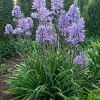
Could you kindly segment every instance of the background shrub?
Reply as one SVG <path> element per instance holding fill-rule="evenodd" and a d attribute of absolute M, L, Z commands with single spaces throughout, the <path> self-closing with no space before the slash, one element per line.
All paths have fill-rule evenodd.
<path fill-rule="evenodd" d="M 17 0 L 17 3 L 20 7 L 25 16 L 26 17 L 30 16 L 32 11 L 31 7 L 32 9 L 32 4 L 33 0 Z"/>
<path fill-rule="evenodd" d="M 12 23 L 12 18 L 11 13 L 13 6 L 13 0 L 0 0 L 0 34 L 4 32 L 5 25 L 8 23 Z"/>
<path fill-rule="evenodd" d="M 15 54 L 15 52 L 14 48 L 10 43 L 9 41 L 0 41 L 0 63 L 3 61 L 5 61 L 5 59 L 10 57 Z"/>
<path fill-rule="evenodd" d="M 80 7 L 81 12 L 84 17 L 86 24 L 86 32 L 88 36 L 94 36 L 95 38 L 95 36 L 100 34 L 100 19 L 99 18 L 100 14 L 99 11 L 100 13 L 100 8 L 99 3 L 100 5 L 100 0 L 78 0 L 78 3 Z"/>

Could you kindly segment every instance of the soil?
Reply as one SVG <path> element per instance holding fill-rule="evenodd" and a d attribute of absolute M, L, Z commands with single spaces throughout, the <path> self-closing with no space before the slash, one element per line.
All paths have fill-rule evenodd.
<path fill-rule="evenodd" d="M 16 96 L 12 95 L 8 95 L 3 92 L 4 91 L 6 91 L 9 87 L 9 86 L 5 81 L 7 78 L 7 74 L 5 75 L 2 74 L 0 70 L 0 100 L 10 100 L 14 97 Z M 4 63 L 2 63 L 8 66 L 10 70 L 15 70 L 16 68 L 16 64 L 20 64 L 21 63 L 21 59 L 19 55 L 16 55 L 14 56 L 9 59 L 6 59 L 8 60 Z"/>

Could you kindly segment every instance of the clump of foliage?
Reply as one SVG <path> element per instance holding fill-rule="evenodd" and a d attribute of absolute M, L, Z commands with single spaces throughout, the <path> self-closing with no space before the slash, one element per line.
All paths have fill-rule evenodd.
<path fill-rule="evenodd" d="M 80 67 L 85 70 L 81 70 L 80 69 L 79 66 L 73 66 L 75 67 L 70 66 L 70 54 L 68 53 L 62 52 L 60 48 L 56 51 L 54 51 L 49 48 L 49 51 L 45 50 L 44 55 L 41 51 L 41 49 L 36 49 L 34 45 L 34 49 L 33 52 L 30 53 L 25 60 L 25 61 L 22 65 L 18 66 L 18 71 L 17 69 L 9 79 L 8 82 L 11 86 L 7 93 L 15 94 L 19 95 L 17 98 L 23 97 L 26 100 L 59 100 L 68 100 L 66 99 L 70 100 L 71 99 L 76 100 L 75 98 L 81 99 L 82 97 L 83 88 L 84 84 L 82 83 L 87 82 L 84 80 L 86 76 L 84 71 L 87 70 L 87 67 Z M 80 70 L 80 72 L 78 71 Z"/>
<path fill-rule="evenodd" d="M 5 41 L 0 41 L 0 63 L 3 61 L 5 61 L 5 59 L 10 57 L 15 54 L 15 50 L 14 47 L 9 43 L 11 42 Z"/>
<path fill-rule="evenodd" d="M 2 73 L 3 74 L 7 74 L 8 72 L 8 66 L 4 65 L 6 64 L 1 64 L 0 69 Z"/>
<path fill-rule="evenodd" d="M 87 51 L 90 58 L 90 61 L 89 70 L 91 73 L 91 81 L 90 79 L 91 82 L 99 85 L 100 83 L 99 84 L 100 74 L 99 75 L 100 67 L 100 59 L 99 61 L 100 57 L 100 43 L 98 42 L 94 42 L 96 43 L 92 42 L 92 44 L 91 44 L 89 49 Z"/>
<path fill-rule="evenodd" d="M 67 13 L 66 12 L 63 8 L 63 0 L 58 1 L 52 0 L 51 1 L 51 9 L 49 10 L 47 9 L 45 0 L 34 0 L 32 7 L 33 11 L 31 15 L 31 17 L 24 17 L 24 16 L 21 11 L 19 6 L 15 5 L 12 11 L 12 15 L 16 24 L 16 27 L 12 27 L 12 25 L 8 24 L 5 27 L 5 33 L 11 36 L 11 41 L 13 40 L 13 36 L 17 36 L 19 43 L 22 48 L 23 40 L 26 40 L 26 45 L 29 50 L 26 55 L 24 52 L 25 59 L 24 57 L 23 63 L 18 67 L 17 71 L 13 71 L 12 75 L 9 77 L 8 82 L 10 85 L 10 87 L 7 93 L 19 95 L 14 99 L 20 98 L 23 98 L 23 100 L 88 100 L 86 99 L 92 100 L 92 95 L 96 94 L 97 96 L 97 93 L 90 90 L 96 89 L 98 90 L 99 89 L 92 85 L 96 82 L 90 81 L 93 75 L 94 75 L 90 69 L 88 68 L 90 68 L 88 64 L 88 58 L 83 51 L 81 47 L 81 45 L 85 38 L 84 21 L 80 14 L 79 8 L 78 8 L 76 0 L 74 2 L 70 7 Z M 37 21 L 36 38 L 35 36 L 36 41 L 32 42 L 31 39 L 32 30 L 34 25 L 33 22 L 32 18 Z M 31 44 L 34 44 L 31 49 Z"/>

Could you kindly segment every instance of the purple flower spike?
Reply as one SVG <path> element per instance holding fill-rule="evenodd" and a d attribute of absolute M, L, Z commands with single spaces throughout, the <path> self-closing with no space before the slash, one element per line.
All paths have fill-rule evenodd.
<path fill-rule="evenodd" d="M 77 56 L 74 61 L 75 61 L 75 63 L 81 66 L 84 65 L 84 66 L 88 66 L 88 57 L 82 53 L 79 53 L 81 54 Z"/>
<path fill-rule="evenodd" d="M 55 34 L 52 33 L 52 30 L 50 26 L 45 27 L 44 25 L 40 25 L 37 30 L 36 33 L 36 40 L 39 42 L 46 42 L 47 41 L 51 44 L 55 43 L 56 42 L 56 38 L 57 38 Z"/>
<path fill-rule="evenodd" d="M 15 5 L 12 11 L 12 16 L 17 17 L 21 17 L 21 11 L 19 6 L 17 5 Z"/>
<path fill-rule="evenodd" d="M 29 24 L 25 18 L 21 19 L 19 19 L 18 23 L 18 27 L 22 28 L 25 32 L 26 31 L 29 29 Z"/>
<path fill-rule="evenodd" d="M 68 33 L 68 27 L 70 26 L 69 17 L 66 13 L 65 11 L 62 11 L 60 16 L 59 19 L 58 26 L 59 30 L 63 36 L 66 36 L 66 33 Z"/>
<path fill-rule="evenodd" d="M 24 31 L 20 28 L 16 28 L 15 30 L 14 28 L 13 34 L 22 34 L 23 32 Z"/>
<path fill-rule="evenodd" d="M 38 18 L 38 13 L 32 13 L 31 16 L 33 18 Z"/>
<path fill-rule="evenodd" d="M 32 28 L 33 26 L 33 20 L 29 17 L 26 18 L 26 19 L 29 24 L 29 27 Z"/>
<path fill-rule="evenodd" d="M 13 31 L 12 25 L 8 24 L 5 26 L 5 33 L 8 34 L 12 33 Z"/>
<path fill-rule="evenodd" d="M 46 5 L 45 0 L 34 0 L 33 4 L 32 9 L 38 9 L 42 7 L 45 7 Z"/>
<path fill-rule="evenodd" d="M 39 16 L 42 23 L 43 22 L 44 22 L 48 20 L 50 14 L 49 10 L 45 9 L 47 8 L 41 7 L 40 10 L 39 14 L 41 15 Z"/>
<path fill-rule="evenodd" d="M 28 30 L 25 34 L 28 36 L 32 35 L 31 34 L 30 30 L 29 32 Z"/>
<path fill-rule="evenodd" d="M 69 9 L 68 14 L 70 18 L 70 21 L 75 22 L 77 21 L 75 20 L 78 20 L 80 16 L 80 12 L 78 6 L 77 7 L 77 2 L 73 2 L 75 3 L 71 5 Z"/>
<path fill-rule="evenodd" d="M 53 11 L 57 10 L 55 11 L 57 11 L 63 8 L 63 0 L 51 0 L 51 6 Z"/>
<path fill-rule="evenodd" d="M 84 21 L 82 17 L 78 22 L 79 23 L 73 23 L 72 26 L 71 25 L 68 29 L 69 34 L 67 35 L 69 36 L 68 41 L 69 42 L 72 44 L 74 44 L 74 45 L 79 42 L 83 42 L 85 37 L 84 32 L 85 32 L 84 27 Z"/>
<path fill-rule="evenodd" d="M 47 34 L 46 27 L 42 25 L 40 25 L 37 30 L 36 33 L 36 40 L 39 42 L 45 42 L 46 37 L 49 38 L 45 35 Z"/>
<path fill-rule="evenodd" d="M 33 27 L 33 21 L 30 17 L 26 17 L 28 18 L 19 19 L 18 23 L 18 27 L 22 28 L 25 32 L 26 31 Z"/>

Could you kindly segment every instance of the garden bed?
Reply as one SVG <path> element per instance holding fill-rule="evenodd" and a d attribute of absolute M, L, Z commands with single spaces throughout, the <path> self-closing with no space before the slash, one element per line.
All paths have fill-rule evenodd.
<path fill-rule="evenodd" d="M 9 86 L 5 81 L 7 78 L 8 73 L 7 75 L 3 75 L 1 71 L 0 72 L 0 100 L 10 100 L 15 96 L 11 95 L 7 95 L 2 91 L 6 91 L 9 87 Z M 12 57 L 9 59 L 4 63 L 2 63 L 8 66 L 10 70 L 15 70 L 16 68 L 15 64 L 20 64 L 21 63 L 20 58 L 20 56 L 19 55 L 14 55 L 16 56 Z"/>

